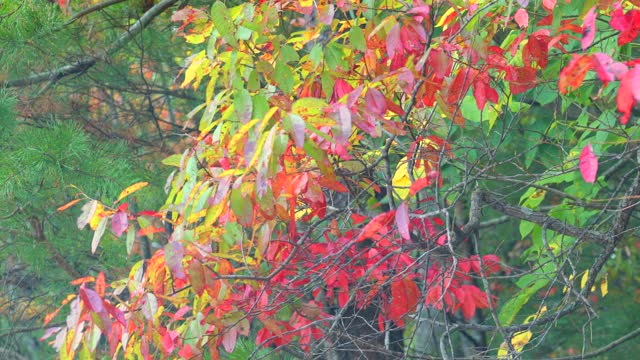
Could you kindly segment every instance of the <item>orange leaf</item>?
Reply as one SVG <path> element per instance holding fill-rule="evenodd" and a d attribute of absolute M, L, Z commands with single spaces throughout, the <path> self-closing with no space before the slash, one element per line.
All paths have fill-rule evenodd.
<path fill-rule="evenodd" d="M 96 280 L 95 289 L 96 293 L 102 297 L 104 297 L 106 288 L 106 280 L 104 272 L 100 272 Z"/>
<path fill-rule="evenodd" d="M 56 209 L 61 212 L 65 210 L 82 200 L 84 199 L 75 199 Z"/>
<path fill-rule="evenodd" d="M 559 91 L 563 94 L 567 93 L 569 87 L 573 90 L 577 89 L 582 83 L 587 73 L 592 67 L 591 56 L 584 56 L 574 55 L 574 56 L 568 65 L 560 71 L 558 86 Z"/>
<path fill-rule="evenodd" d="M 79 278 L 72 281 L 71 282 L 72 285 L 78 285 L 86 283 L 95 281 L 95 278 L 92 276 L 88 276 L 80 278 Z"/>
<path fill-rule="evenodd" d="M 155 227 L 151 226 L 149 227 L 143 228 L 138 232 L 137 236 L 144 236 L 150 234 L 164 232 L 164 228 L 160 227 Z"/>
<path fill-rule="evenodd" d="M 59 307 L 51 313 L 47 314 L 45 317 L 43 324 L 44 325 L 46 326 L 58 313 L 61 309 L 63 307 Z"/>

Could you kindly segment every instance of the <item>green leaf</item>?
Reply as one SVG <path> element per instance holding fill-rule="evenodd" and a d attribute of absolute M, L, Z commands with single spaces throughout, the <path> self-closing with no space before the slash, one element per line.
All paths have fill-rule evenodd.
<path fill-rule="evenodd" d="M 364 33 L 360 27 L 355 26 L 350 29 L 350 30 L 349 34 L 351 43 L 356 49 L 364 52 L 367 49 L 366 44 L 366 40 L 364 34 Z"/>
<path fill-rule="evenodd" d="M 338 45 L 334 44 L 330 44 L 325 47 L 324 58 L 326 62 L 328 68 L 333 69 L 341 68 L 343 69 L 345 68 L 343 58 L 342 60 L 343 55 L 343 51 Z"/>
<path fill-rule="evenodd" d="M 217 1 L 212 5 L 211 10 L 211 15 L 213 22 L 214 26 L 218 31 L 224 40 L 232 46 L 237 48 L 237 41 L 234 35 L 235 28 L 230 14 L 223 2 Z"/>
<path fill-rule="evenodd" d="M 313 62 L 315 66 L 319 66 L 321 63 L 323 59 L 323 49 L 321 45 L 319 44 L 315 44 L 312 49 L 309 55 L 309 59 Z"/>
<path fill-rule="evenodd" d="M 252 111 L 253 109 L 252 98 L 250 94 L 246 89 L 242 88 L 237 93 L 234 99 L 234 111 L 237 117 L 242 123 L 246 123 L 252 119 Z"/>
<path fill-rule="evenodd" d="M 180 167 L 180 163 L 182 158 L 182 154 L 174 154 L 162 160 L 162 162 L 164 165 L 171 166 Z"/>
<path fill-rule="evenodd" d="M 278 87 L 286 94 L 290 94 L 292 90 L 294 82 L 293 74 L 289 66 L 282 62 L 278 62 L 275 67 L 275 72 L 274 77 Z"/>
<path fill-rule="evenodd" d="M 300 58 L 298 54 L 293 47 L 289 45 L 286 45 L 281 47 L 280 52 L 280 56 L 278 60 L 286 63 L 293 62 L 297 62 Z"/>

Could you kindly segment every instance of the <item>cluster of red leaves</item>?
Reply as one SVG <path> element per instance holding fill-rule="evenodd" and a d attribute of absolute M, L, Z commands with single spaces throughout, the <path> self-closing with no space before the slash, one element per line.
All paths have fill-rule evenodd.
<path fill-rule="evenodd" d="M 459 259 L 457 269 L 453 271 L 438 264 L 434 264 L 429 270 L 427 277 L 427 282 L 429 286 L 425 300 L 426 305 L 431 305 L 438 309 L 442 309 L 444 305 L 448 311 L 451 312 L 461 311 L 465 319 L 470 320 L 475 314 L 477 309 L 489 308 L 489 300 L 485 292 L 476 286 L 470 283 L 472 273 L 485 277 L 501 271 L 500 259 L 495 255 L 484 255 L 481 260 L 476 254 L 467 259 Z"/>
<path fill-rule="evenodd" d="M 608 54 L 600 53 L 574 55 L 568 65 L 561 70 L 558 86 L 561 93 L 566 94 L 570 88 L 574 90 L 581 86 L 587 74 L 591 69 L 595 72 L 598 78 L 606 86 L 611 82 L 619 80 L 620 84 L 617 96 L 617 108 L 622 113 L 621 124 L 627 124 L 634 104 L 640 103 L 640 66 L 638 60 L 631 60 L 624 62 L 615 61 Z M 634 8 L 624 13 L 621 3 L 617 2 L 613 6 L 609 24 L 614 29 L 620 31 L 618 38 L 618 45 L 624 45 L 634 40 L 640 31 L 640 10 Z M 582 47 L 585 51 L 593 42 L 596 31 L 595 21 L 596 17 L 595 6 L 585 15 L 582 31 Z"/>

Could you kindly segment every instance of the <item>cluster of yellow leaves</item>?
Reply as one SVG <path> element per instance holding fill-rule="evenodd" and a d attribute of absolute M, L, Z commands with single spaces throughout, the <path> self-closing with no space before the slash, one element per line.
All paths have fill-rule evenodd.
<path fill-rule="evenodd" d="M 600 283 L 600 290 L 602 297 L 605 297 L 608 293 L 608 278 L 606 274 L 605 274 Z M 580 288 L 583 289 L 585 287 L 589 277 L 589 270 L 586 270 L 583 274 L 581 278 Z M 566 293 L 568 291 L 568 287 L 566 285 L 563 289 L 563 293 Z M 591 292 L 595 292 L 597 287 L 593 286 L 592 285 Z M 569 280 L 573 280 L 573 275 L 570 275 Z"/>
<path fill-rule="evenodd" d="M 526 330 L 515 333 L 511 338 L 511 344 L 514 350 L 519 353 L 523 350 L 524 346 L 530 341 L 533 335 L 530 330 Z M 505 359 L 509 358 L 509 348 L 506 341 L 501 344 L 497 355 L 499 359 Z M 530 323 L 532 321 L 543 315 L 547 310 L 546 306 L 543 306 L 537 313 L 528 317 L 525 320 L 524 324 Z"/>

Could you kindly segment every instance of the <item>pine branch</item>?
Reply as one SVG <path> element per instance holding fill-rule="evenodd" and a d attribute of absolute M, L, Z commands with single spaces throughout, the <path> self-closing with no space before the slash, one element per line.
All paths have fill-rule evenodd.
<path fill-rule="evenodd" d="M 142 32 L 147 25 L 154 19 L 174 4 L 179 0 L 163 0 L 150 9 L 141 16 L 139 20 L 135 23 L 114 42 L 110 48 L 100 54 L 86 57 L 71 64 L 65 65 L 53 70 L 36 74 L 20 79 L 5 81 L 0 81 L 0 87 L 23 87 L 49 81 L 56 81 L 67 76 L 84 72 L 100 61 L 104 61 L 117 52 L 137 35 Z"/>

